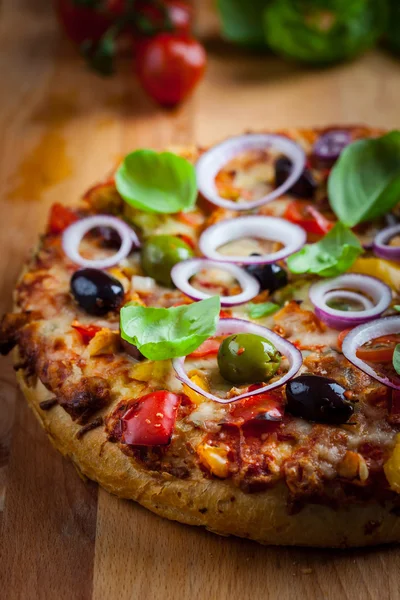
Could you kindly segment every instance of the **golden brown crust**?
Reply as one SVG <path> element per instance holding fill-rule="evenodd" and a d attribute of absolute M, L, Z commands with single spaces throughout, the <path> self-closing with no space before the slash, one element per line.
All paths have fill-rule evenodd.
<path fill-rule="evenodd" d="M 19 384 L 31 408 L 49 436 L 55 448 L 72 460 L 81 473 L 96 481 L 108 491 L 120 497 L 134 500 L 160 516 L 187 524 L 201 526 L 222 535 L 235 535 L 252 539 L 264 544 L 327 547 L 348 547 L 400 542 L 400 518 L 390 504 L 383 506 L 375 502 L 338 509 L 317 505 L 307 505 L 298 513 L 291 515 L 287 509 L 287 492 L 283 483 L 268 490 L 254 494 L 246 494 L 236 487 L 229 481 L 177 479 L 170 475 L 147 471 L 120 450 L 117 445 L 108 442 L 103 428 L 94 429 L 78 439 L 81 427 L 72 421 L 67 413 L 58 405 L 47 411 L 42 410 L 38 404 L 48 398 L 48 391 L 40 384 L 35 387 L 27 385 L 22 370 L 18 370 L 17 377 Z"/>

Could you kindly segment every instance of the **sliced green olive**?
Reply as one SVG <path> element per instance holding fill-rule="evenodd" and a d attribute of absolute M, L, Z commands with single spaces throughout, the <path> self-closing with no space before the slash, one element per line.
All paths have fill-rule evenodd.
<path fill-rule="evenodd" d="M 178 237 L 167 235 L 157 235 L 149 238 L 142 247 L 141 256 L 141 264 L 145 274 L 153 278 L 159 283 L 168 287 L 173 287 L 173 285 L 170 274 L 172 267 L 179 262 L 193 257 L 194 253 L 188 245 Z"/>
<path fill-rule="evenodd" d="M 228 381 L 232 383 L 239 384 L 254 383 L 267 381 L 275 374 L 279 367 L 281 362 L 281 355 L 272 343 L 263 337 L 249 333 L 233 334 L 226 338 L 221 345 L 218 354 L 218 364 L 221 375 Z"/>

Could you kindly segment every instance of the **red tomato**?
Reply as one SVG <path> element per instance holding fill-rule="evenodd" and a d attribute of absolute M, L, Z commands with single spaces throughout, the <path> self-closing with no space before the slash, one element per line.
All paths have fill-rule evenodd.
<path fill-rule="evenodd" d="M 314 206 L 299 200 L 296 200 L 289 203 L 283 215 L 284 218 L 302 227 L 306 232 L 319 235 L 324 235 L 330 231 L 334 225 L 334 224 L 323 216 Z"/>
<path fill-rule="evenodd" d="M 225 423 L 237 426 L 242 426 L 251 421 L 256 420 L 262 420 L 276 422 L 282 420 L 284 413 L 284 408 L 281 395 L 271 392 L 267 392 L 255 396 L 251 396 L 234 404 L 227 417 Z"/>
<path fill-rule="evenodd" d="M 166 106 L 174 106 L 186 98 L 200 80 L 205 70 L 206 58 L 205 50 L 199 42 L 189 36 L 181 34 L 162 33 L 139 45 L 136 57 L 136 67 L 138 78 L 146 92 L 160 104 Z"/>
<path fill-rule="evenodd" d="M 190 34 L 193 15 L 193 8 L 186 2 L 178 0 L 164 0 L 163 6 L 166 11 L 174 33 L 179 33 Z M 159 31 L 163 29 L 165 25 L 165 14 L 161 7 L 144 0 L 135 7 L 135 11 L 147 19 L 149 23 L 155 30 Z M 121 2 L 121 0 L 109 0 L 112 2 Z"/>
<path fill-rule="evenodd" d="M 140 398 L 136 404 L 131 408 L 127 412 L 122 419 L 123 429 L 123 440 L 126 444 L 145 446 L 166 445 L 170 442 L 176 420 L 177 413 L 182 396 L 163 390 L 150 393 Z"/>
<path fill-rule="evenodd" d="M 221 343 L 217 340 L 210 338 L 204 342 L 193 352 L 188 356 L 191 358 L 200 358 L 211 355 L 217 354 Z"/>
<path fill-rule="evenodd" d="M 78 220 L 78 218 L 74 212 L 65 206 L 59 203 L 55 203 L 51 207 L 48 224 L 48 232 L 52 234 L 57 234 L 61 233 L 70 225 Z"/>
<path fill-rule="evenodd" d="M 93 337 L 95 336 L 97 332 L 101 330 L 101 327 L 94 325 L 83 325 L 79 323 L 73 323 L 72 326 L 76 331 L 78 331 L 82 338 L 82 340 L 84 344 L 88 344 Z"/>
<path fill-rule="evenodd" d="M 86 40 L 98 41 L 104 34 L 111 24 L 111 18 L 104 12 L 99 11 L 89 7 L 80 6 L 72 0 L 55 0 L 56 11 L 60 22 L 67 36 L 74 42 L 80 45 Z"/>
<path fill-rule="evenodd" d="M 221 311 L 220 309 L 219 317 L 222 318 L 231 318 L 231 313 L 230 311 L 226 311 L 222 309 Z"/>

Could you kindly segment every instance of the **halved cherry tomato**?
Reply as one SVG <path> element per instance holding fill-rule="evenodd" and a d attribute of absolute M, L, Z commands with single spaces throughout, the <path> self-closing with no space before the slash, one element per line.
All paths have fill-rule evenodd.
<path fill-rule="evenodd" d="M 93 337 L 101 330 L 101 327 L 94 325 L 85 325 L 78 323 L 72 323 L 72 327 L 77 331 L 78 331 L 82 338 L 83 344 L 88 344 Z"/>
<path fill-rule="evenodd" d="M 330 231 L 335 224 L 324 217 L 313 205 L 299 200 L 296 200 L 289 203 L 282 217 L 302 227 L 306 232 L 318 235 L 324 235 Z"/>
<path fill-rule="evenodd" d="M 357 357 L 366 362 L 379 363 L 390 363 L 393 359 L 393 355 L 396 344 L 400 341 L 398 335 L 393 334 L 393 335 L 382 336 L 371 341 L 375 345 L 364 347 L 359 347 L 356 352 Z M 342 331 L 339 333 L 337 342 L 339 351 L 341 350 L 344 339 L 351 330 L 351 328 Z"/>
<path fill-rule="evenodd" d="M 180 34 L 162 33 L 139 45 L 136 55 L 136 69 L 139 80 L 146 92 L 160 104 L 166 106 L 173 106 L 184 100 L 194 88 L 201 78 L 205 70 L 206 56 L 203 46 L 196 40 L 188 35 Z"/>
<path fill-rule="evenodd" d="M 221 310 L 220 309 L 219 317 L 222 318 L 231 318 L 231 313 L 229 311 Z"/>
<path fill-rule="evenodd" d="M 101 11 L 89 6 L 85 7 L 82 2 L 79 4 L 73 0 L 55 0 L 55 7 L 58 18 L 67 36 L 74 42 L 79 45 L 88 40 L 95 41 L 99 41 L 111 24 L 112 20 L 106 11 Z"/>
<path fill-rule="evenodd" d="M 227 424 L 238 426 L 242 426 L 249 422 L 254 420 L 278 422 L 282 420 L 284 413 L 284 408 L 281 395 L 273 392 L 267 392 L 255 396 L 251 396 L 247 398 L 234 403 L 232 408 L 224 421 Z M 256 388 L 258 386 L 250 386 Z"/>
<path fill-rule="evenodd" d="M 48 232 L 52 234 L 57 234 L 61 233 L 70 225 L 78 220 L 77 216 L 72 210 L 65 206 L 59 203 L 55 203 L 51 207 L 48 224 Z"/>
<path fill-rule="evenodd" d="M 201 358 L 206 356 L 213 355 L 218 353 L 221 342 L 217 340 L 210 338 L 204 342 L 193 352 L 189 356 L 189 358 Z"/>
<path fill-rule="evenodd" d="M 123 440 L 126 444 L 143 446 L 166 445 L 170 442 L 174 429 L 178 409 L 181 402 L 181 396 L 164 390 L 154 392 L 150 393 L 140 398 L 127 412 L 122 418 L 123 436 Z"/>

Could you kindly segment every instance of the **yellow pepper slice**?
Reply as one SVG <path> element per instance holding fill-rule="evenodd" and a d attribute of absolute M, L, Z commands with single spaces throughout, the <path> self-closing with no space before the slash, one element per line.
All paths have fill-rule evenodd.
<path fill-rule="evenodd" d="M 183 392 L 194 404 L 198 405 L 204 402 L 206 399 L 203 395 L 193 390 L 185 384 L 183 386 Z M 195 374 L 190 377 L 191 381 L 205 391 L 209 392 L 209 387 L 208 383 L 205 378 L 197 374 Z"/>
<path fill-rule="evenodd" d="M 228 451 L 225 448 L 212 446 L 206 443 L 198 445 L 197 452 L 202 463 L 217 477 L 224 478 L 228 477 L 229 471 Z"/>
<path fill-rule="evenodd" d="M 379 258 L 369 257 L 371 258 L 358 258 L 351 267 L 350 272 L 356 272 L 377 277 L 383 281 L 393 289 L 398 291 L 400 288 L 400 267 L 397 263 Z"/>
<path fill-rule="evenodd" d="M 384 472 L 392 490 L 400 494 L 400 434 L 398 434 L 396 438 L 396 444 L 393 452 L 391 456 L 384 466 Z"/>

